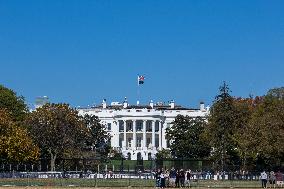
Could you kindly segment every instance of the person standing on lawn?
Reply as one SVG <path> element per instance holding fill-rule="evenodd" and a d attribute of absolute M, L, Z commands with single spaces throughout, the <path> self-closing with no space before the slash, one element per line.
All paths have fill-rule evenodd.
<path fill-rule="evenodd" d="M 267 185 L 267 173 L 264 171 L 263 171 L 260 176 L 261 181 L 262 185 L 262 188 L 267 188 L 266 183 Z"/>
<path fill-rule="evenodd" d="M 165 186 L 168 187 L 169 187 L 169 171 L 170 170 L 166 169 L 165 174 Z"/>
<path fill-rule="evenodd" d="M 177 188 L 181 187 L 180 186 L 180 171 L 177 169 L 176 173 L 175 186 Z"/>
<path fill-rule="evenodd" d="M 282 189 L 283 181 L 283 175 L 280 171 L 279 169 L 278 172 L 276 174 L 276 183 L 277 187 L 281 187 Z"/>
<path fill-rule="evenodd" d="M 185 186 L 189 188 L 190 188 L 190 184 L 192 183 L 190 183 L 191 177 L 191 171 L 189 168 L 186 172 L 185 177 Z"/>
<path fill-rule="evenodd" d="M 158 169 L 155 174 L 156 184 L 156 188 L 159 188 L 161 183 L 161 179 L 160 174 L 161 176 L 161 171 L 162 170 Z"/>
<path fill-rule="evenodd" d="M 169 178 L 169 187 L 175 187 L 176 175 L 176 171 L 173 166 L 171 170 L 170 169 Z"/>
<path fill-rule="evenodd" d="M 275 187 L 276 176 L 275 173 L 273 171 L 271 171 L 269 177 L 270 188 L 273 186 L 274 189 Z"/>
<path fill-rule="evenodd" d="M 179 176 L 180 180 L 180 187 L 184 188 L 185 187 L 184 182 L 185 184 L 185 173 L 183 169 L 181 169 L 180 172 Z"/>
<path fill-rule="evenodd" d="M 163 170 L 162 169 L 160 176 L 160 187 L 161 189 L 165 188 L 165 174 Z"/>

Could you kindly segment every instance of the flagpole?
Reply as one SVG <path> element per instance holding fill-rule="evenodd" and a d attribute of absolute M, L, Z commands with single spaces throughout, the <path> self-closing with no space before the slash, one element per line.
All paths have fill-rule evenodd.
<path fill-rule="evenodd" d="M 139 74 L 137 77 L 137 105 L 139 105 L 140 94 L 139 83 Z"/>

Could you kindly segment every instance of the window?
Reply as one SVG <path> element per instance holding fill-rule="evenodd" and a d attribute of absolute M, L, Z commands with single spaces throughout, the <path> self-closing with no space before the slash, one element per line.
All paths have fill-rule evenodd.
<path fill-rule="evenodd" d="M 132 122 L 127 122 L 127 131 L 132 131 Z"/>
<path fill-rule="evenodd" d="M 142 141 L 141 137 L 137 137 L 136 147 L 137 145 L 137 147 L 141 147 L 141 141 Z"/>
<path fill-rule="evenodd" d="M 122 147 L 122 144 L 123 138 L 119 138 L 119 147 L 123 148 Z"/>
<path fill-rule="evenodd" d="M 136 131 L 142 131 L 143 126 L 143 122 L 141 121 L 137 121 L 136 124 Z"/>
<path fill-rule="evenodd" d="M 137 155 L 137 160 L 142 160 L 142 157 L 140 152 L 138 152 Z"/>
<path fill-rule="evenodd" d="M 170 141 L 168 140 L 166 140 L 166 148 L 169 148 L 170 144 Z"/>
<path fill-rule="evenodd" d="M 146 146 L 148 147 L 151 142 L 151 138 L 147 138 L 147 142 Z"/>
<path fill-rule="evenodd" d="M 128 138 L 128 147 L 131 147 L 131 144 L 132 138 Z"/>
<path fill-rule="evenodd" d="M 131 160 L 131 153 L 129 151 L 127 154 L 127 159 L 130 160 Z"/>
<path fill-rule="evenodd" d="M 169 123 L 168 122 L 166 128 L 170 128 L 171 124 Z"/>
<path fill-rule="evenodd" d="M 124 130 L 124 123 L 121 121 L 119 121 L 119 132 L 123 132 Z"/>
<path fill-rule="evenodd" d="M 152 154 L 150 153 L 148 153 L 148 160 L 152 160 Z"/>
<path fill-rule="evenodd" d="M 159 147 L 159 138 L 157 136 L 155 139 L 155 147 Z"/>
<path fill-rule="evenodd" d="M 107 125 L 108 131 L 111 131 L 111 123 L 108 123 Z"/>
<path fill-rule="evenodd" d="M 153 131 L 152 130 L 152 126 L 151 121 L 147 121 L 146 127 L 146 131 L 149 132 Z"/>
<path fill-rule="evenodd" d="M 157 120 L 155 123 L 155 132 L 158 132 L 159 130 L 159 122 Z"/>

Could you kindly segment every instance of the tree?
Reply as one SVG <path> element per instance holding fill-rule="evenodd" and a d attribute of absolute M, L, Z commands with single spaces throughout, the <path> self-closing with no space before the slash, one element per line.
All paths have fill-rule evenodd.
<path fill-rule="evenodd" d="M 211 158 L 215 161 L 216 168 L 223 170 L 228 167 L 231 162 L 230 156 L 234 154 L 234 150 L 235 148 L 233 139 L 234 125 L 234 108 L 233 99 L 229 93 L 230 91 L 228 85 L 224 82 L 223 86 L 220 87 L 220 94 L 216 96 L 215 100 L 210 110 L 210 114 L 208 118 L 208 125 L 206 129 L 205 135 L 209 143 L 213 149 Z"/>
<path fill-rule="evenodd" d="M 253 133 L 253 138 L 255 142 L 252 144 L 256 147 L 254 148 L 260 159 L 264 159 L 266 164 L 271 166 L 273 165 L 277 165 L 279 166 L 284 159 L 284 149 L 283 145 L 284 141 L 284 99 L 279 97 L 278 95 L 274 96 L 269 94 L 265 97 L 262 103 L 258 106 L 256 110 L 253 114 L 250 123 L 249 122 L 251 133 Z"/>
<path fill-rule="evenodd" d="M 33 161 L 37 159 L 38 159 L 39 153 L 39 148 L 34 144 L 32 140 L 28 135 L 28 134 L 27 130 L 22 127 L 19 127 L 12 119 L 7 111 L 5 110 L 0 109 L 0 156 L 2 160 L 5 160 L 9 162 L 22 162 Z"/>
<path fill-rule="evenodd" d="M 111 148 L 110 143 L 110 136 L 106 130 L 105 125 L 103 125 L 101 124 L 99 119 L 97 116 L 85 114 L 83 118 L 84 122 L 84 123 L 87 127 L 89 131 L 89 136 L 86 141 L 87 146 L 91 147 L 92 150 L 94 150 L 99 153 L 102 157 L 107 157 L 107 156 L 109 153 Z"/>
<path fill-rule="evenodd" d="M 275 88 L 271 89 L 268 91 L 266 96 L 274 97 L 280 100 L 282 99 L 283 101 L 284 97 L 284 87 L 279 87 L 281 88 Z"/>
<path fill-rule="evenodd" d="M 257 146 L 259 142 L 257 138 L 256 139 L 256 134 L 255 130 L 251 127 L 250 123 L 252 118 L 253 113 L 255 112 L 258 106 L 262 103 L 263 99 L 262 97 L 258 97 L 254 98 L 250 97 L 251 98 L 240 98 L 234 99 L 234 105 L 235 109 L 234 114 L 234 126 L 235 130 L 233 133 L 233 139 L 235 143 L 236 147 L 236 150 L 240 158 L 241 162 L 241 169 L 244 170 L 248 170 L 248 160 L 251 167 L 255 161 L 257 156 L 257 152 L 255 147 Z"/>
<path fill-rule="evenodd" d="M 110 159 L 115 160 L 120 160 L 125 159 L 125 158 L 122 152 L 118 151 L 114 149 L 111 149 L 109 155 Z"/>
<path fill-rule="evenodd" d="M 12 90 L 0 85 L 0 108 L 2 109 L 6 109 L 11 116 L 12 119 L 16 121 L 21 121 L 25 118 L 24 117 L 28 111 L 28 109 L 24 101 L 24 98 L 21 96 L 17 96 L 15 92 Z"/>
<path fill-rule="evenodd" d="M 156 154 L 156 159 L 171 159 L 172 158 L 171 151 L 167 149 L 161 149 L 163 150 L 159 150 Z"/>
<path fill-rule="evenodd" d="M 203 158 L 208 156 L 210 152 L 210 147 L 202 140 L 201 135 L 203 133 L 206 123 L 204 119 L 205 118 L 198 117 L 194 118 L 187 116 L 178 115 L 175 119 L 172 127 L 166 129 L 166 139 L 170 141 L 170 145 L 169 147 L 173 156 L 179 158 Z"/>
<path fill-rule="evenodd" d="M 85 145 L 85 138 L 88 137 L 88 130 L 84 123 L 83 119 L 79 116 L 77 111 L 73 109 L 67 104 L 46 104 L 32 112 L 27 116 L 26 123 L 29 129 L 32 136 L 39 146 L 42 152 L 46 151 L 50 155 L 51 161 L 51 170 L 54 171 L 55 169 L 55 161 L 58 156 L 65 153 L 69 153 L 77 149 L 83 148 L 81 147 Z"/>

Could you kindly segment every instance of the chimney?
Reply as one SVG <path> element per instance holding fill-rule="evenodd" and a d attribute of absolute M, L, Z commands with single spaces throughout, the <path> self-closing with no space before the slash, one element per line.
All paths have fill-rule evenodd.
<path fill-rule="evenodd" d="M 207 106 L 206 109 L 207 112 L 211 111 L 210 110 L 210 106 Z"/>
<path fill-rule="evenodd" d="M 200 102 L 200 111 L 207 111 L 205 110 L 205 106 L 204 102 Z"/>
<path fill-rule="evenodd" d="M 107 104 L 106 103 L 106 99 L 103 99 L 102 105 L 104 110 L 105 108 L 106 110 Z"/>
<path fill-rule="evenodd" d="M 171 100 L 170 103 L 170 108 L 173 109 L 175 108 L 175 105 L 174 100 Z"/>
<path fill-rule="evenodd" d="M 123 103 L 123 108 L 127 108 L 128 105 L 127 98 L 126 96 Z"/>
<path fill-rule="evenodd" d="M 153 109 L 154 105 L 153 100 L 151 100 L 150 103 L 151 108 Z"/>

